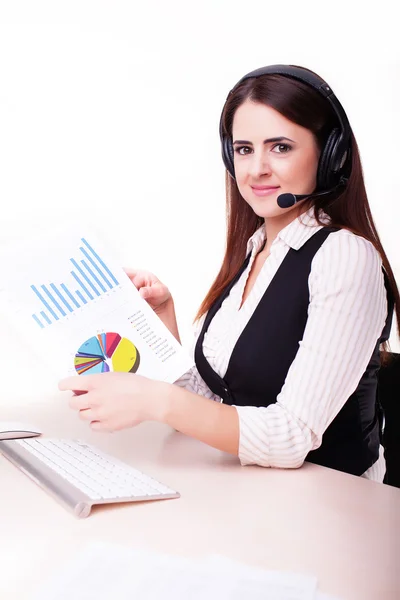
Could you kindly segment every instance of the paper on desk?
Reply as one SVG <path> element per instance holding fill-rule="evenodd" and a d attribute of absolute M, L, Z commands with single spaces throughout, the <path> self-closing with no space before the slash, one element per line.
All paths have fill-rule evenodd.
<path fill-rule="evenodd" d="M 119 600 L 131 600 L 135 597 L 145 600 L 205 600 L 262 600 L 315 600 L 315 579 L 290 573 L 276 573 L 255 569 L 235 563 L 204 559 L 193 560 L 108 544 L 93 544 L 87 547 L 39 590 L 32 600 L 106 600 L 113 597 Z M 230 570 L 233 563 L 234 571 Z"/>
<path fill-rule="evenodd" d="M 237 600 L 249 597 L 262 600 L 314 600 L 317 586 L 317 577 L 284 571 L 273 571 L 247 565 L 227 558 L 219 555 L 211 555 L 209 558 L 209 564 L 213 564 L 220 574 L 225 574 L 232 585 L 232 594 L 228 597 Z"/>
<path fill-rule="evenodd" d="M 122 600 L 131 600 L 135 597 L 141 600 L 173 600 L 187 599 L 200 600 L 206 598 L 212 600 L 222 597 L 222 581 L 217 578 L 212 580 L 205 579 L 202 571 L 195 569 L 190 561 L 183 558 L 167 556 L 110 544 L 90 544 L 76 558 L 66 565 L 61 572 L 48 581 L 31 600 L 94 600 L 108 600 L 113 597 Z M 214 592 L 209 595 L 210 587 Z"/>

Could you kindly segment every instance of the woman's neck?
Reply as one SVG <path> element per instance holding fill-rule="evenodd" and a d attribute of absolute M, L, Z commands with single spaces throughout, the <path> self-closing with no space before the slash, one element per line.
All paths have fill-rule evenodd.
<path fill-rule="evenodd" d="M 276 238 L 278 236 L 279 232 L 296 219 L 302 214 L 307 211 L 308 207 L 306 206 L 300 206 L 295 209 L 283 214 L 276 217 L 268 217 L 264 219 L 264 225 L 266 238 L 266 242 L 264 247 L 264 251 L 268 254 L 273 242 Z"/>

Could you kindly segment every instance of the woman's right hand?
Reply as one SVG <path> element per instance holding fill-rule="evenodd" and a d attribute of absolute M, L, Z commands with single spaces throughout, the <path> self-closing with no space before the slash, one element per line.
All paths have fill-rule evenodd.
<path fill-rule="evenodd" d="M 172 297 L 168 288 L 151 272 L 143 270 L 137 270 L 126 268 L 124 270 L 132 282 L 138 290 L 141 297 L 145 299 L 151 308 L 157 313 L 162 312 L 172 301 Z"/>

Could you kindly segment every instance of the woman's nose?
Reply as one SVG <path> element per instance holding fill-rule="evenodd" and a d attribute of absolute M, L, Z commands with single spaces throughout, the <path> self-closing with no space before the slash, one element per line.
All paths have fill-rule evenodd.
<path fill-rule="evenodd" d="M 269 163 L 265 154 L 260 152 L 261 153 L 254 153 L 251 158 L 249 166 L 249 173 L 252 177 L 257 178 L 263 175 L 271 173 L 271 169 Z"/>

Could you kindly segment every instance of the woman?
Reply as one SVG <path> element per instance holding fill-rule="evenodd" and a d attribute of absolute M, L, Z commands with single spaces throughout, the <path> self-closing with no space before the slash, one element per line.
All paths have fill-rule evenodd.
<path fill-rule="evenodd" d="M 224 163 L 227 168 L 227 205 L 228 221 L 226 254 L 219 273 L 197 314 L 195 367 L 174 385 L 122 373 L 68 378 L 60 383 L 60 389 L 88 391 L 71 399 L 70 404 L 96 430 L 114 430 L 133 426 L 145 420 L 158 420 L 223 451 L 238 455 L 241 463 L 295 469 L 306 460 L 382 482 L 386 466 L 380 446 L 380 413 L 376 398 L 381 344 L 389 338 L 394 299 L 398 318 L 400 314 L 399 294 L 391 269 L 376 232 L 365 191 L 358 148 L 344 111 L 327 84 L 311 71 L 300 67 L 276 65 L 247 74 L 230 92 L 222 112 L 220 130 Z M 179 341 L 173 301 L 168 289 L 152 273 L 128 271 L 133 283 Z"/>

